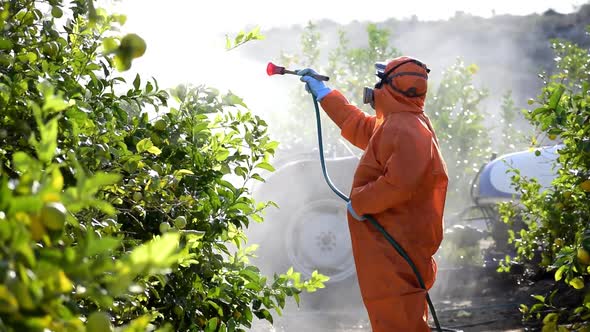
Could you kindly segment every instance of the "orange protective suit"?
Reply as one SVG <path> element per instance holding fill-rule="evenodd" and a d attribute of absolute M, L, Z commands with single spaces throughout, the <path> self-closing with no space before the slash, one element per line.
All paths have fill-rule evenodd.
<path fill-rule="evenodd" d="M 342 136 L 358 147 L 365 150 L 356 170 L 350 196 L 352 207 L 358 215 L 372 214 L 392 237 L 403 247 L 417 267 L 421 274 L 427 289 L 431 288 L 435 280 L 437 268 L 433 256 L 438 249 L 443 237 L 443 215 L 448 179 L 446 166 L 440 152 L 436 136 L 429 119 L 423 112 L 424 96 L 409 98 L 397 92 L 388 84 L 374 91 L 376 115 L 370 116 L 349 103 L 339 91 L 333 90 L 321 100 L 321 106 L 332 120 L 340 127 Z M 411 332 L 430 331 L 427 323 L 428 309 L 425 298 L 426 291 L 421 289 L 416 277 L 409 265 L 395 250 L 382 234 L 367 221 L 358 221 L 348 213 L 348 221 L 360 289 L 374 332 L 388 332 L 407 331 Z M 426 93 L 427 85 L 426 78 L 408 75 L 394 78 L 394 85 L 405 90 L 414 86 L 419 94 Z M 416 72 L 426 75 L 425 68 L 412 63 L 402 65 L 390 75 L 400 72 Z M 401 57 L 393 60 L 387 65 L 385 72 L 409 58 Z"/>

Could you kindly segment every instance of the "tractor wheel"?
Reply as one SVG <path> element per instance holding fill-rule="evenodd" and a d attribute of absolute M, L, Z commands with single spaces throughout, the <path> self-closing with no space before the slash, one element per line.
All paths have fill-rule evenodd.
<path fill-rule="evenodd" d="M 285 273 L 291 266 L 305 278 L 309 278 L 315 270 L 331 278 L 325 288 L 309 294 L 302 294 L 302 306 L 338 310 L 361 305 L 346 216 L 346 205 L 338 196 L 331 191 L 323 178 L 319 161 L 305 160 L 285 165 L 270 176 L 264 184 L 255 189 L 254 196 L 258 201 L 274 201 L 280 208 L 268 208 L 263 224 L 251 224 L 247 233 L 249 243 L 258 243 L 257 257 L 253 263 L 260 267 L 265 274 L 271 276 L 275 273 Z M 357 162 L 357 158 L 345 158 L 326 162 L 332 180 L 339 189 L 348 194 L 353 172 Z"/>

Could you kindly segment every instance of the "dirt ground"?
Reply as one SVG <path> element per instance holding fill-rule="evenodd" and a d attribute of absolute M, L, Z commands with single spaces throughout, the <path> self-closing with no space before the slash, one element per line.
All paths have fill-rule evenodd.
<path fill-rule="evenodd" d="M 521 321 L 521 314 L 518 309 L 521 303 L 529 304 L 532 302 L 530 294 L 530 286 L 518 284 L 517 280 L 509 275 L 500 275 L 490 270 L 472 270 L 458 269 L 453 271 L 439 272 L 439 277 L 435 286 L 430 292 L 442 327 L 464 332 L 498 332 L 535 331 L 539 328 Z M 276 317 L 274 326 L 260 320 L 255 323 L 250 331 L 273 332 L 291 332 L 298 331 L 321 332 L 371 332 L 370 325 L 364 308 L 339 310 L 332 307 L 322 307 L 312 308 L 306 307 L 305 298 L 300 308 L 294 307 L 287 308 L 282 317 Z M 531 287 L 543 288 L 542 282 Z"/>

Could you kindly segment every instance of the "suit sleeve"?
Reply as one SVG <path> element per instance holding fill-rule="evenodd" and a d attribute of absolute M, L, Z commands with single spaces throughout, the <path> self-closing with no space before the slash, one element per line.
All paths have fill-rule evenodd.
<path fill-rule="evenodd" d="M 352 208 L 360 215 L 376 214 L 404 203 L 412 198 L 431 162 L 431 136 L 419 128 L 413 127 L 408 123 L 397 123 L 394 128 L 385 128 L 379 141 L 381 153 L 389 156 L 386 160 L 383 174 L 374 181 L 353 189 L 351 195 Z"/>
<path fill-rule="evenodd" d="M 376 117 L 368 114 L 362 111 L 357 107 L 350 104 L 348 100 L 337 90 L 333 90 L 321 100 L 321 106 L 334 123 L 341 129 L 341 135 L 351 143 L 359 148 L 364 150 L 367 146 L 375 127 Z"/>

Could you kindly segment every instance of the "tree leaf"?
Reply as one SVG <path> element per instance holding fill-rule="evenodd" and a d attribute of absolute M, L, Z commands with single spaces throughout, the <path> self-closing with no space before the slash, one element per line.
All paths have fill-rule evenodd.
<path fill-rule="evenodd" d="M 57 118 L 52 118 L 49 122 L 41 126 L 40 130 L 41 132 L 41 140 L 37 147 L 37 153 L 39 160 L 46 163 L 50 163 L 56 151 L 57 147 L 57 143 L 58 125 Z"/>
<path fill-rule="evenodd" d="M 151 146 L 146 150 L 150 153 L 156 155 L 160 155 L 162 151 L 157 147 L 155 146 Z"/>
<path fill-rule="evenodd" d="M 141 140 L 136 144 L 136 148 L 139 154 L 140 153 L 141 153 L 148 150 L 149 148 L 153 147 L 153 143 L 150 138 L 145 138 Z"/>
<path fill-rule="evenodd" d="M 548 107 L 553 110 L 555 110 L 565 90 L 564 86 L 560 84 L 556 89 L 554 89 L 550 97 L 549 104 L 548 102 Z"/>
<path fill-rule="evenodd" d="M 136 74 L 135 78 L 133 82 L 133 85 L 136 90 L 139 90 L 141 82 L 141 80 L 139 74 Z"/>
<path fill-rule="evenodd" d="M 117 41 L 115 38 L 111 37 L 107 37 L 102 40 L 102 44 L 103 50 L 105 54 L 109 54 L 112 53 L 117 50 L 118 46 L 119 46 Z"/>
<path fill-rule="evenodd" d="M 218 318 L 217 317 L 213 317 L 208 321 L 206 326 L 205 328 L 205 332 L 213 332 L 217 330 L 218 320 Z"/>
<path fill-rule="evenodd" d="M 254 167 L 256 168 L 260 168 L 274 173 L 275 169 L 270 163 L 266 162 L 261 162 Z"/>
<path fill-rule="evenodd" d="M 159 237 L 157 237 L 150 241 L 134 249 L 129 256 L 133 264 L 142 269 L 145 267 L 149 267 L 152 269 L 159 269 L 168 267 L 177 260 L 175 255 L 178 248 L 178 244 L 180 237 L 179 233 L 167 233 Z"/>
<path fill-rule="evenodd" d="M 215 159 L 218 161 L 223 161 L 227 159 L 229 157 L 230 151 L 224 148 L 219 148 L 221 149 L 218 149 L 215 155 Z"/>
<path fill-rule="evenodd" d="M 560 281 L 562 279 L 563 275 L 564 272 L 567 267 L 566 265 L 562 265 L 555 273 L 555 281 Z"/>
<path fill-rule="evenodd" d="M 101 238 L 97 238 L 92 236 L 87 239 L 88 243 L 87 244 L 85 256 L 92 256 L 112 251 L 120 245 L 121 240 L 113 237 L 105 236 Z M 92 232 L 89 232 L 88 235 L 92 234 Z"/>
<path fill-rule="evenodd" d="M 578 277 L 574 278 L 569 281 L 569 285 L 578 290 L 583 289 L 584 287 L 584 282 L 582 278 L 581 277 Z"/>
<path fill-rule="evenodd" d="M 101 172 L 97 172 L 92 176 L 84 181 L 82 186 L 83 192 L 87 195 L 91 195 L 99 190 L 104 186 L 115 184 L 121 181 L 121 175 L 112 173 Z"/>

